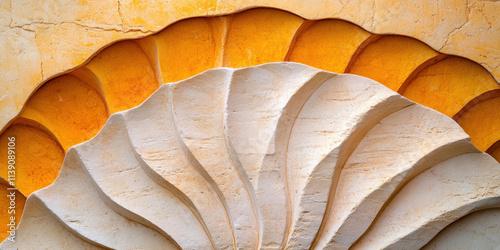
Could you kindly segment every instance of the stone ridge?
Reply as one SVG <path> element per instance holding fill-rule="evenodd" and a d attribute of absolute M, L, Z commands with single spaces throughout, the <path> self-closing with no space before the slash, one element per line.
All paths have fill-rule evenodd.
<path fill-rule="evenodd" d="M 20 144 L 18 150 L 18 167 L 19 180 L 15 186 L 26 198 L 31 192 L 50 185 L 56 178 L 68 149 L 95 136 L 111 114 L 131 108 L 140 104 L 164 83 L 183 80 L 209 69 L 222 66 L 236 68 L 278 61 L 289 61 L 301 63 L 330 72 L 342 72 L 360 75 L 376 81 L 412 100 L 454 118 L 471 137 L 472 144 L 500 161 L 500 118 L 490 115 L 500 108 L 500 86 L 490 72 L 477 63 L 465 58 L 439 53 L 421 41 L 400 35 L 382 34 L 373 34 L 350 22 L 337 19 L 307 20 L 283 10 L 266 8 L 255 8 L 224 16 L 190 18 L 171 25 L 160 32 L 143 38 L 116 42 L 95 54 L 91 60 L 77 68 L 47 81 L 35 91 L 25 103 L 4 106 L 8 109 L 23 109 L 13 120 L 0 119 L 0 124 L 6 125 L 0 135 L 0 144 L 6 145 L 8 137 L 14 136 L 29 143 Z M 7 161 L 0 161 L 0 177 L 7 179 L 7 166 L 1 167 Z M 31 91 L 31 88 L 14 88 L 13 91 Z M 5 158 L 7 151 L 0 150 L 0 159 Z M 34 137 L 45 139 L 33 141 Z"/>
<path fill-rule="evenodd" d="M 0 88 L 6 91 L 0 97 L 0 123 L 2 127 L 21 110 L 22 106 L 33 91 L 44 81 L 78 66 L 86 61 L 102 48 L 116 41 L 150 35 L 177 21 L 197 16 L 218 16 L 239 12 L 248 8 L 263 7 L 274 8 L 292 12 L 306 19 L 318 19 L 333 18 L 346 20 L 356 24 L 371 32 L 397 34 L 413 37 L 426 43 L 440 52 L 463 56 L 478 62 L 495 76 L 497 80 L 500 73 L 498 54 L 500 39 L 498 10 L 500 6 L 499 1 L 482 1 L 448 0 L 437 3 L 430 3 L 426 1 L 396 1 L 391 0 L 377 1 L 329 1 L 325 0 L 309 1 L 305 6 L 301 1 L 259 0 L 246 0 L 235 3 L 227 0 L 163 1 L 142 1 L 138 3 L 122 0 L 88 1 L 9 1 L 0 1 L 0 49 L 2 53 Z"/>
<path fill-rule="evenodd" d="M 311 248 L 368 249 L 402 248 L 419 250 L 449 225 L 472 212 L 500 206 L 500 164 L 474 147 L 458 124 L 441 113 L 414 103 L 373 80 L 355 75 L 331 73 L 300 64 L 281 62 L 240 69 L 221 68 L 210 70 L 186 80 L 162 86 L 140 106 L 112 115 L 100 132 L 92 139 L 69 149 L 59 176 L 53 184 L 30 195 L 14 242 L 6 240 L 0 245 L 2 249 L 26 248 L 117 249 L 258 249 L 280 248 L 299 249 Z M 451 246 L 454 240 L 453 229 L 448 229 L 445 236 Z M 483 239 L 476 235 L 475 241 L 480 243 Z"/>

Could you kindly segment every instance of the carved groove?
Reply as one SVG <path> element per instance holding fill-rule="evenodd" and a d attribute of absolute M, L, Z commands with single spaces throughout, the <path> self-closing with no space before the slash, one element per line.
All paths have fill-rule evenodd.
<path fill-rule="evenodd" d="M 17 232 L 16 242 L 4 241 L 0 248 L 60 248 L 68 245 L 73 249 L 105 248 L 172 249 L 261 249 L 278 248 L 301 249 L 377 249 L 394 248 L 417 249 L 424 246 L 446 227 L 467 214 L 480 210 L 500 207 L 500 166 L 494 159 L 478 150 L 470 143 L 469 138 L 453 119 L 409 100 L 370 79 L 349 74 L 339 75 L 295 63 L 271 63 L 254 67 L 238 69 L 222 68 L 208 71 L 186 80 L 162 86 L 140 106 L 113 115 L 96 137 L 69 150 L 58 179 L 50 186 L 36 192 L 28 198 L 25 213 Z M 39 230 L 38 220 L 48 224 L 47 230 Z"/>
<path fill-rule="evenodd" d="M 481 97 L 486 93 L 500 89 L 498 82 L 485 68 L 475 62 L 436 51 L 422 42 L 406 36 L 370 33 L 354 23 L 338 19 L 309 20 L 283 10 L 264 8 L 251 8 L 234 14 L 212 17 L 195 17 L 173 23 L 160 32 L 138 39 L 118 41 L 102 49 L 77 69 L 49 79 L 38 88 L 25 103 L 15 103 L 24 106 L 18 117 L 8 117 L 1 121 L 3 127 L 1 136 L 5 138 L 10 127 L 21 119 L 27 118 L 39 123 L 56 136 L 48 143 L 31 148 L 47 152 L 58 151 L 61 146 L 65 152 L 72 146 L 92 138 L 104 124 L 111 114 L 134 107 L 149 97 L 151 93 L 164 83 L 183 80 L 209 69 L 223 66 L 232 67 L 246 67 L 268 62 L 285 61 L 297 62 L 337 73 L 349 72 L 361 75 L 380 82 L 412 100 L 442 112 L 451 117 L 457 117 L 463 114 L 473 102 L 485 103 Z M 459 122 L 472 138 L 473 144 L 484 151 L 500 140 L 500 116 L 490 116 L 466 120 Z M 37 184 L 32 187 L 16 186 L 26 195 L 53 182 L 56 174 L 48 176 L 35 168 Z M 18 154 L 27 161 L 38 161 L 30 150 Z M 22 164 L 18 170 L 29 176 L 31 169 L 30 164 Z M 58 158 L 47 163 L 56 165 L 53 171 L 58 171 L 62 160 Z M 498 103 L 489 107 L 478 105 L 488 110 L 500 110 Z M 25 131 L 25 137 L 34 137 L 33 132 Z M 490 153 L 499 161 L 500 152 Z M 482 123 L 483 119 L 491 119 L 490 124 Z M 479 132 L 465 127 L 479 128 Z M 6 180 L 6 174 L 0 174 Z M 443 79 L 438 75 L 446 75 Z"/>

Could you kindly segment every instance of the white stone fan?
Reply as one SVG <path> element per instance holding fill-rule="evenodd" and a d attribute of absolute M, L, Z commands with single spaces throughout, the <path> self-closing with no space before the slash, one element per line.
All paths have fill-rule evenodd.
<path fill-rule="evenodd" d="M 183 81 L 164 85 L 139 107 L 113 115 L 95 138 L 69 149 L 58 178 L 52 185 L 29 196 L 21 223 L 16 233 L 16 242 L 3 241 L 1 249 L 80 249 L 103 248 L 126 249 L 282 249 L 349 249 L 395 249 L 442 248 L 451 247 L 453 240 L 439 240 L 439 232 L 455 221 L 475 211 L 487 209 L 491 213 L 499 214 L 500 200 L 500 165 L 492 158 L 476 149 L 458 124 L 443 114 L 414 103 L 374 81 L 360 76 L 330 73 L 296 63 L 272 63 L 259 66 L 239 69 L 220 68 L 208 71 Z M 483 235 L 494 239 L 490 245 L 499 244 L 500 236 L 484 231 Z M 453 227 L 448 227 L 444 237 L 453 238 Z M 482 230 L 480 224 L 469 230 Z"/>

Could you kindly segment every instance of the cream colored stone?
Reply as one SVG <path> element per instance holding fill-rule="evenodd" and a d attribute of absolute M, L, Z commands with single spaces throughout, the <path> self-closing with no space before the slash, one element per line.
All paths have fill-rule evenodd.
<path fill-rule="evenodd" d="M 234 248 L 235 244 L 233 237 L 233 225 L 226 211 L 227 205 L 222 194 L 213 180 L 206 171 L 194 157 L 180 138 L 177 132 L 178 128 L 172 113 L 171 97 L 170 88 L 159 89 L 155 97 L 148 100 L 137 108 L 124 112 L 127 130 L 130 136 L 131 143 L 140 157 L 147 163 L 147 168 L 151 170 L 150 177 L 166 180 L 186 195 L 198 210 L 213 238 L 216 249 Z"/>
<path fill-rule="evenodd" d="M 422 248 L 425 249 L 498 249 L 500 245 L 500 225 L 500 211 L 499 207 L 494 209 L 485 209 L 468 215 L 453 223 L 442 231 L 431 241 L 427 245 Z"/>
<path fill-rule="evenodd" d="M 292 248 L 309 248 L 320 225 L 327 205 L 330 187 L 335 188 L 342 166 L 368 129 L 374 125 L 386 115 L 411 104 L 411 102 L 376 82 L 368 79 L 351 75 L 340 75 L 326 81 L 306 102 L 292 128 L 287 155 L 288 186 L 290 187 L 291 203 L 293 212 L 288 243 Z"/>
<path fill-rule="evenodd" d="M 11 3 L 7 1 L 0 1 L 0 27 L 8 27 L 11 21 Z"/>
<path fill-rule="evenodd" d="M 246 174 L 226 137 L 225 108 L 233 70 L 224 68 L 217 70 L 210 70 L 204 73 L 202 77 L 191 78 L 190 84 L 173 84 L 172 90 L 173 113 L 178 125 L 178 132 L 188 149 L 214 181 L 226 199 L 228 212 L 234 224 L 234 236 L 239 247 L 244 248 L 257 248 L 259 243 L 260 224 L 255 199 L 255 193 L 251 186 Z"/>
<path fill-rule="evenodd" d="M 453 120 L 437 112 L 414 103 L 374 81 L 360 76 L 324 72 L 298 63 L 273 63 L 242 69 L 214 69 L 180 82 L 164 85 L 139 107 L 113 115 L 96 137 L 69 150 L 61 174 L 54 184 L 30 195 L 15 244 L 4 240 L 0 248 L 90 248 L 103 246 L 109 248 L 167 249 L 179 247 L 185 249 L 254 249 L 355 248 L 370 249 L 393 248 L 416 249 L 425 245 L 444 228 L 460 218 L 479 209 L 500 207 L 500 164 L 471 145 L 467 136 Z M 43 221 L 47 226 L 43 231 L 36 221 Z"/>
<path fill-rule="evenodd" d="M 182 249 L 199 249 L 212 246 L 211 238 L 196 208 L 186 196 L 164 179 L 152 178 L 148 172 L 148 168 L 144 162 L 137 158 L 133 148 L 130 144 L 128 135 L 125 127 L 123 115 L 119 113 L 109 118 L 104 128 L 92 139 L 86 143 L 75 146 L 76 151 L 93 179 L 102 192 L 102 197 L 111 207 L 124 216 L 161 232 L 171 237 Z M 96 145 L 106 145 L 104 148 Z"/>
<path fill-rule="evenodd" d="M 19 27 L 14 29 L 0 30 L 0 49 L 2 56 L 0 63 L 0 90 L 0 126 L 4 127 L 22 108 L 29 95 L 43 79 L 41 60 L 39 49 L 36 44 L 36 33 Z"/>
<path fill-rule="evenodd" d="M 0 248 L 5 249 L 55 249 L 68 248 L 81 250 L 98 249 L 104 249 L 92 244 L 81 238 L 67 229 L 43 203 L 38 197 L 37 195 L 31 195 L 26 204 L 22 219 L 23 223 L 23 226 L 16 229 L 16 240 L 14 241 L 5 240 L 0 246 Z"/>
<path fill-rule="evenodd" d="M 498 53 L 500 47 L 499 17 L 500 1 L 486 1 L 447 0 L 438 2 L 426 1 L 396 1 L 392 0 L 374 1 L 362 1 L 320 0 L 304 2 L 300 1 L 261 0 L 255 1 L 246 0 L 232 1 L 227 0 L 163 1 L 146 1 L 114 0 L 92 1 L 17 1 L 1 0 L 0 40 L 7 42 L 25 41 L 23 53 L 28 53 L 37 60 L 28 60 L 9 46 L 0 46 L 2 57 L 0 64 L 0 75 L 9 77 L 0 77 L 0 89 L 4 90 L 0 99 L 0 127 L 4 127 L 11 119 L 17 115 L 32 92 L 44 81 L 82 64 L 103 47 L 116 41 L 128 38 L 136 38 L 155 33 L 170 24 L 189 17 L 223 15 L 254 7 L 271 7 L 289 11 L 307 19 L 339 18 L 355 23 L 372 32 L 383 33 L 394 33 L 413 37 L 422 41 L 439 51 L 466 57 L 478 62 L 491 72 L 498 80 L 500 76 Z M 16 77 L 12 74 L 18 74 L 21 68 L 23 77 Z"/>
<path fill-rule="evenodd" d="M 405 186 L 390 202 L 382 212 L 377 220 L 358 243 L 352 249 L 399 249 L 403 248 L 412 249 L 417 249 L 423 246 L 441 230 L 452 222 L 467 214 L 481 209 L 500 206 L 500 169 L 498 163 L 490 156 L 484 153 L 473 153 L 460 155 L 440 163 L 419 175 Z"/>
<path fill-rule="evenodd" d="M 67 167 L 61 172 L 52 189 L 44 189 L 37 193 L 37 196 L 50 211 L 56 217 L 72 230 L 77 235 L 87 239 L 91 239 L 93 243 L 109 248 L 128 249 L 126 248 L 138 249 L 142 248 L 147 249 L 154 249 L 177 248 L 178 246 L 172 243 L 169 238 L 148 227 L 142 225 L 126 218 L 117 213 L 100 198 L 100 190 L 95 185 L 85 169 L 75 150 L 70 150 L 67 154 L 64 163 Z M 69 199 L 60 199 L 61 193 L 65 193 Z"/>
<path fill-rule="evenodd" d="M 316 245 L 319 248 L 348 248 L 364 233 L 388 199 L 406 183 L 417 174 L 441 161 L 457 155 L 472 152 L 479 152 L 470 142 L 467 134 L 451 119 L 437 112 L 419 105 L 411 105 L 384 118 L 366 135 L 343 167 L 337 188 L 332 200 L 333 201 L 329 209 L 335 212 L 323 222 L 324 227 Z"/>
<path fill-rule="evenodd" d="M 289 139 L 291 126 L 306 99 L 323 83 L 335 75 L 326 72 L 296 64 L 267 64 L 257 68 L 248 68 L 234 72 L 228 96 L 226 111 L 227 135 L 230 142 L 255 191 L 256 198 L 262 221 L 262 247 L 280 248 L 285 244 L 283 236 L 287 231 L 289 204 L 285 164 L 286 160 L 284 154 L 287 150 L 286 146 Z"/>

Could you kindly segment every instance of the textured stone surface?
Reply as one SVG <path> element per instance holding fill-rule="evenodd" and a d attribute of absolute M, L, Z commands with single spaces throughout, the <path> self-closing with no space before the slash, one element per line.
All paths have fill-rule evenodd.
<path fill-rule="evenodd" d="M 7 143 L 9 142 L 8 137 L 16 137 L 15 156 L 16 154 L 15 162 L 16 172 L 14 186 L 26 197 L 35 191 L 49 185 L 56 179 L 64 159 L 65 152 L 51 133 L 38 124 L 23 119 L 18 120 L 3 133 L 0 137 L 0 141 L 6 150 L 0 151 L 0 157 L 6 160 L 1 163 L 0 176 L 7 181 L 9 178 L 7 161 L 8 157 Z"/>
<path fill-rule="evenodd" d="M 0 97 L 0 127 L 17 114 L 31 93 L 42 81 L 79 65 L 88 60 L 90 56 L 103 47 L 117 40 L 140 37 L 158 32 L 167 25 L 189 17 L 223 15 L 258 6 L 276 8 L 291 12 L 307 19 L 339 18 L 352 22 L 371 32 L 399 34 L 416 38 L 428 44 L 433 48 L 442 52 L 463 56 L 478 62 L 494 74 L 498 78 L 500 74 L 498 55 L 500 40 L 499 24 L 500 18 L 498 14 L 500 3 L 496 1 L 482 1 L 448 0 L 436 2 L 422 1 L 396 1 L 392 0 L 376 1 L 343 1 L 339 0 L 331 1 L 323 0 L 311 1 L 306 4 L 300 1 L 261 0 L 257 1 L 243 0 L 235 2 L 227 0 L 163 1 L 143 1 L 139 2 L 126 0 L 82 1 L 23 1 L 1 0 L 0 5 L 0 49 L 3 56 L 0 62 L 0 88 L 5 91 Z M 281 40 L 280 32 L 274 32 L 269 35 L 277 34 Z M 23 68 L 22 75 L 17 69 Z"/>
<path fill-rule="evenodd" d="M 397 36 L 384 36 L 367 45 L 352 64 L 349 73 L 360 75 L 364 76 L 382 83 L 386 86 L 395 91 L 399 90 L 401 86 L 410 75 L 414 71 L 428 60 L 439 55 L 435 51 L 421 42 L 407 37 Z M 389 48 L 392 51 L 388 52 Z"/>
<path fill-rule="evenodd" d="M 410 99 L 421 104 L 439 111 L 451 117 L 458 113 L 469 102 L 474 98 L 486 92 L 499 89 L 499 85 L 491 75 L 487 74 L 485 69 L 474 63 L 464 58 L 453 57 L 451 58 L 446 58 L 424 69 L 415 75 L 413 79 L 408 79 L 403 89 L 398 90 L 401 94 Z M 483 148 L 480 145 L 475 143 L 479 148 Z"/>
<path fill-rule="evenodd" d="M 498 182 L 500 178 L 497 162 L 485 154 L 472 153 L 460 155 L 440 163 L 418 175 L 395 195 L 368 232 L 354 247 L 354 249 L 381 248 L 391 248 L 396 249 L 407 248 L 416 249 L 421 247 L 447 225 L 467 214 L 485 208 L 498 207 L 500 186 Z"/>
<path fill-rule="evenodd" d="M 331 214 L 325 223 L 324 234 L 319 239 L 317 247 L 325 247 L 344 248 L 350 246 L 367 229 L 383 206 L 393 193 L 404 185 L 417 174 L 448 158 L 469 152 L 480 152 L 476 149 L 471 147 L 466 134 L 451 120 L 438 113 L 418 105 L 411 105 L 391 114 L 380 121 L 363 139 L 344 166 L 334 198 L 330 209 L 337 212 Z M 432 140 L 428 139 L 427 134 L 435 134 Z M 438 129 L 435 124 L 440 124 Z"/>
<path fill-rule="evenodd" d="M 373 79 L 412 100 L 437 110 L 455 119 L 461 115 L 459 124 L 463 126 L 471 137 L 474 145 L 500 159 L 493 151 L 492 145 L 500 140 L 498 131 L 493 128 L 500 126 L 500 117 L 488 115 L 500 107 L 498 103 L 491 105 L 477 105 L 481 112 L 468 112 L 472 104 L 484 102 L 484 96 L 494 92 L 500 96 L 500 86 L 489 71 L 474 61 L 436 51 L 423 42 L 413 38 L 395 34 L 383 34 L 371 33 L 356 24 L 337 19 L 310 20 L 279 9 L 261 8 L 252 8 L 225 16 L 191 18 L 174 23 L 158 33 L 141 38 L 116 42 L 97 52 L 92 58 L 75 69 L 49 80 L 35 90 L 25 104 L 16 105 L 16 110 L 23 108 L 17 118 L 0 119 L 0 125 L 4 124 L 1 137 L 11 136 L 17 123 L 36 124 L 37 130 L 17 130 L 19 136 L 35 138 L 41 133 L 46 134 L 49 140 L 37 141 L 29 138 L 30 154 L 22 153 L 18 166 L 19 175 L 29 176 L 34 188 L 29 191 L 22 187 L 25 195 L 53 182 L 62 161 L 62 154 L 52 154 L 63 150 L 63 154 L 72 146 L 92 138 L 102 127 L 111 114 L 134 107 L 148 98 L 151 93 L 164 83 L 186 79 L 205 70 L 221 66 L 240 67 L 275 61 L 296 61 L 328 71 L 353 73 Z M 60 65 L 56 55 L 51 54 L 59 48 L 55 43 L 40 48 L 50 54 L 51 64 Z M 51 166 L 50 175 L 43 173 L 35 165 Z M 40 165 L 38 155 L 49 152 L 53 156 L 44 158 L 44 163 Z M 53 26 L 59 30 L 71 29 L 66 22 Z M 54 38 L 37 35 L 37 40 L 58 39 L 55 33 Z M 93 21 L 111 20 L 116 24 L 116 18 L 111 16 Z M 114 3 L 102 6 L 108 8 L 123 7 L 121 2 L 117 7 Z M 17 67 L 15 74 L 26 71 L 26 67 Z M 12 86 L 7 86 L 5 98 L 9 100 L 8 94 Z M 23 58 L 25 50 L 19 50 L 19 58 Z M 32 87 L 15 89 L 29 92 Z M 77 7 L 77 11 L 85 11 L 85 7 Z M 70 3 L 60 3 L 70 9 Z M 77 41 L 88 39 L 76 37 L 75 46 Z M 72 18 L 62 14 L 61 19 Z M 6 161 L 0 159 L 0 168 Z M 29 161 L 37 164 L 26 165 Z M 35 2 L 26 6 L 36 6 Z M 198 11 L 191 8 L 185 11 Z M 5 107 L 11 110 L 13 105 Z"/>
<path fill-rule="evenodd" d="M 242 69 L 214 69 L 180 82 L 164 85 L 139 107 L 114 114 L 96 137 L 69 150 L 59 177 L 51 186 L 33 193 L 27 200 L 25 213 L 17 230 L 16 242 L 4 241 L 0 248 L 119 248 L 165 249 L 284 248 L 298 249 L 309 248 L 369 249 L 390 248 L 418 249 L 439 235 L 431 244 L 444 244 L 438 239 L 454 235 L 453 222 L 477 210 L 500 207 L 500 164 L 474 147 L 458 124 L 444 115 L 410 101 L 373 80 L 349 74 L 338 75 L 294 63 L 274 63 Z"/>
<path fill-rule="evenodd" d="M 499 118 L 498 114 L 500 103 L 500 92 L 490 98 L 473 106 L 458 118 L 457 121 L 471 137 L 471 141 L 480 149 L 485 151 L 500 140 L 500 123 L 497 122 Z M 478 140 L 479 137 L 483 138 L 482 140 Z"/>
<path fill-rule="evenodd" d="M 485 209 L 468 215 L 453 223 L 442 231 L 422 249 L 497 249 L 500 245 L 500 225 L 500 209 L 495 208 L 493 209 Z"/>

